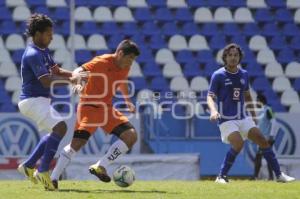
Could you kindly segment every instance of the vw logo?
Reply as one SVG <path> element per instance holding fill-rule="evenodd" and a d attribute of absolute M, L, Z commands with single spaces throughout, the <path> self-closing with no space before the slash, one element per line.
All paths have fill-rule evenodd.
<path fill-rule="evenodd" d="M 0 121 L 0 155 L 9 156 L 24 156 L 29 155 L 34 148 L 37 144 L 39 140 L 39 134 L 35 127 L 29 122 L 26 120 L 21 118 L 15 117 L 11 117 Z"/>
<path fill-rule="evenodd" d="M 275 144 L 274 142 L 273 149 L 275 153 L 275 154 L 282 155 L 292 155 L 295 153 L 296 145 L 296 139 L 293 131 L 291 127 L 286 122 L 282 120 L 277 118 L 276 120 L 279 127 L 277 132 L 276 133 Z M 245 149 L 247 154 L 251 160 L 254 160 L 257 149 L 257 147 L 255 144 L 249 143 L 246 147 Z"/>

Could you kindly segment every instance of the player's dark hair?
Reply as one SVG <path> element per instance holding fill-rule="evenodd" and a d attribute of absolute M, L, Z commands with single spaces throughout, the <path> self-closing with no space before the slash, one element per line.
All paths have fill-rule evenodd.
<path fill-rule="evenodd" d="M 119 45 L 118 44 L 117 51 L 122 50 L 125 56 L 126 55 L 133 54 L 137 56 L 139 56 L 140 55 L 140 51 L 136 43 L 128 39 L 125 39 L 127 40 L 123 40 Z"/>
<path fill-rule="evenodd" d="M 234 48 L 238 50 L 239 54 L 240 57 L 239 62 L 240 63 L 244 55 L 243 56 L 243 52 L 240 46 L 234 43 L 230 43 L 232 44 L 228 44 L 227 47 L 226 45 L 223 51 L 222 58 L 223 61 L 226 66 L 226 57 L 229 53 L 230 49 Z"/>
<path fill-rule="evenodd" d="M 27 22 L 27 26 L 26 33 L 25 31 L 26 36 L 30 37 L 34 36 L 36 32 L 45 32 L 48 27 L 53 27 L 53 21 L 46 15 L 37 13 L 33 13 L 30 18 L 29 18 Z"/>
<path fill-rule="evenodd" d="M 260 94 L 257 95 L 257 101 L 259 101 L 263 103 L 263 104 L 267 104 L 267 100 L 265 96 L 264 95 L 260 93 Z"/>

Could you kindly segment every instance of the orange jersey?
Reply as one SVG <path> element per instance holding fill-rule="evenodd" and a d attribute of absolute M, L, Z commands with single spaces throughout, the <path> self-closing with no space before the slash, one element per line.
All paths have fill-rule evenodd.
<path fill-rule="evenodd" d="M 92 60 L 86 63 L 82 66 L 86 71 L 90 71 L 90 76 L 86 85 L 80 97 L 80 101 L 84 103 L 101 102 L 110 105 L 112 104 L 112 99 L 116 92 L 118 87 L 121 82 L 127 80 L 130 67 L 128 67 L 121 69 L 114 63 L 114 59 L 113 54 L 106 54 L 94 57 Z"/>

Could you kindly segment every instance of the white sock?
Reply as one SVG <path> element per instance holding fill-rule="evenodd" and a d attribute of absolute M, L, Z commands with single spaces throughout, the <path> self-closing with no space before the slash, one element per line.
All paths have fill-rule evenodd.
<path fill-rule="evenodd" d="M 61 153 L 60 152 L 59 158 L 53 171 L 51 175 L 51 180 L 58 180 L 60 175 L 61 175 L 63 171 L 68 165 L 73 157 L 75 156 L 76 152 L 74 149 L 72 149 L 70 145 L 66 145 L 68 146 L 65 146 Z"/>
<path fill-rule="evenodd" d="M 99 166 L 103 166 L 105 168 L 112 163 L 121 155 L 126 153 L 129 149 L 125 143 L 121 140 L 119 140 L 117 141 L 111 145 L 109 149 L 105 155 L 96 163 Z"/>

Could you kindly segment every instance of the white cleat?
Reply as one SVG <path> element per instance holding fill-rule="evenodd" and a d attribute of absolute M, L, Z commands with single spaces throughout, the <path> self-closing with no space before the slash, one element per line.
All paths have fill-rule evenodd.
<path fill-rule="evenodd" d="M 229 183 L 229 181 L 227 177 L 225 176 L 218 176 L 215 181 L 217 183 L 221 184 L 225 184 Z"/>
<path fill-rule="evenodd" d="M 295 178 L 287 175 L 285 173 L 281 172 L 281 174 L 278 178 L 277 176 L 277 182 L 282 182 L 283 183 L 295 181 Z"/>

